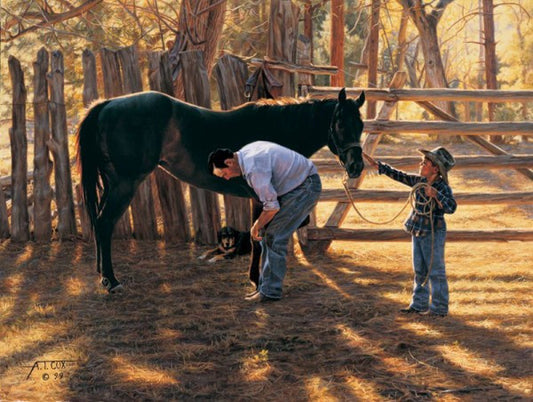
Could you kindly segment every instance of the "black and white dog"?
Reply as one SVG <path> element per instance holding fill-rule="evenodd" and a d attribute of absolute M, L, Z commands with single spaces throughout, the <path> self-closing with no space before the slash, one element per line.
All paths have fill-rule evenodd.
<path fill-rule="evenodd" d="M 208 262 L 213 263 L 225 259 L 231 259 L 238 255 L 245 255 L 251 253 L 252 247 L 250 232 L 241 232 L 229 226 L 224 226 L 218 233 L 218 243 L 216 248 L 207 251 L 197 258 L 201 260 L 208 259 Z"/>

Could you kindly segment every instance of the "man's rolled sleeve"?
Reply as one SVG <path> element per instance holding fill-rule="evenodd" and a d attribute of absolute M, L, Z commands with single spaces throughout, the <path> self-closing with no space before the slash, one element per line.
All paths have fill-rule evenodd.
<path fill-rule="evenodd" d="M 278 195 L 272 185 L 271 180 L 271 175 L 267 172 L 262 173 L 254 173 L 247 176 L 247 180 L 250 180 L 250 185 L 255 191 L 259 199 L 263 205 L 263 210 L 280 210 L 280 205 L 278 201 Z"/>

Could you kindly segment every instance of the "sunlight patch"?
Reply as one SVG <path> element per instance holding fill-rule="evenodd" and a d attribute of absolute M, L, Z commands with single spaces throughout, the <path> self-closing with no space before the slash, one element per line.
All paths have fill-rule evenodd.
<path fill-rule="evenodd" d="M 258 353 L 244 360 L 242 368 L 243 374 L 247 381 L 267 381 L 273 370 L 273 369 L 269 362 L 268 350 L 263 349 Z"/>
<path fill-rule="evenodd" d="M 24 275 L 21 273 L 16 273 L 11 275 L 4 279 L 4 287 L 7 288 L 10 293 L 15 293 L 19 290 L 24 279 Z"/>
<path fill-rule="evenodd" d="M 410 331 L 416 335 L 426 337 L 435 338 L 439 338 L 445 336 L 441 332 L 437 330 L 431 325 L 421 322 L 406 321 L 406 322 L 401 323 L 401 327 Z"/>
<path fill-rule="evenodd" d="M 79 296 L 84 293 L 85 293 L 85 285 L 83 281 L 78 278 L 76 278 L 70 277 L 72 278 L 68 278 L 65 282 L 65 288 L 67 292 L 70 296 Z"/>
<path fill-rule="evenodd" d="M 331 382 L 316 376 L 313 376 L 305 381 L 305 386 L 308 396 L 308 400 L 332 401 L 337 400 L 329 391 Z"/>
<path fill-rule="evenodd" d="M 178 384 L 178 380 L 177 380 L 163 370 L 145 365 L 134 363 L 121 356 L 118 356 L 112 359 L 115 366 L 115 371 L 121 379 L 122 381 L 139 383 L 150 384 L 166 384 L 170 385 L 174 384 Z"/>
<path fill-rule="evenodd" d="M 463 370 L 480 375 L 486 376 L 487 375 L 495 375 L 505 370 L 499 365 L 492 360 L 484 358 L 456 343 L 448 345 L 436 346 L 435 349 L 441 353 L 445 359 L 449 360 L 452 363 Z"/>
<path fill-rule="evenodd" d="M 344 291 L 332 280 L 326 275 L 315 268 L 310 267 L 312 268 L 311 269 L 315 275 L 317 275 L 324 283 L 326 285 L 336 291 L 344 297 L 348 299 L 352 299 L 353 297 Z"/>
<path fill-rule="evenodd" d="M 353 400 L 368 401 L 378 401 L 383 400 L 383 398 L 376 389 L 376 384 L 362 378 L 356 377 L 351 375 L 346 377 L 345 382 L 346 382 L 346 386 L 350 389 L 354 396 Z"/>

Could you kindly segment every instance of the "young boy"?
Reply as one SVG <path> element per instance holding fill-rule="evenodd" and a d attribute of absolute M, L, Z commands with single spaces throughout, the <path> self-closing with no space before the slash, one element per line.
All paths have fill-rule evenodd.
<path fill-rule="evenodd" d="M 371 166 L 378 169 L 379 174 L 384 174 L 397 181 L 412 187 L 421 183 L 425 184 L 416 190 L 414 207 L 404 224 L 406 231 L 412 235 L 412 253 L 414 274 L 414 282 L 412 298 L 410 306 L 399 311 L 408 315 L 413 313 L 443 317 L 448 314 L 449 292 L 445 269 L 444 255 L 446 232 L 446 225 L 444 214 L 451 214 L 455 212 L 457 205 L 448 181 L 448 171 L 456 164 L 453 156 L 443 147 L 438 147 L 430 151 L 422 149 L 417 150 L 423 155 L 419 170 L 419 175 L 408 174 L 398 170 L 384 163 L 377 161 L 365 154 L 364 156 Z M 430 216 L 433 220 L 432 226 Z"/>

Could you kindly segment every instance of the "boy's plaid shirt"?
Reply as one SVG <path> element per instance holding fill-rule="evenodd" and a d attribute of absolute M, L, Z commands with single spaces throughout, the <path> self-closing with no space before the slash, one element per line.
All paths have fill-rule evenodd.
<path fill-rule="evenodd" d="M 437 199 L 443 207 L 440 207 L 436 202 L 431 204 L 435 207 L 432 212 L 434 228 L 436 230 L 446 230 L 446 223 L 444 217 L 445 213 L 452 214 L 455 212 L 457 205 L 450 187 L 440 176 L 432 185 L 437 191 Z M 429 205 L 424 207 L 426 197 L 421 188 L 415 193 L 415 206 L 404 223 L 405 230 L 414 236 L 424 236 L 431 233 L 431 225 L 429 216 L 425 216 L 429 211 Z M 411 187 L 415 186 L 418 183 L 424 183 L 428 180 L 422 176 L 409 174 L 393 168 L 385 163 L 378 162 L 379 167 L 378 174 L 384 174 L 395 180 Z"/>

